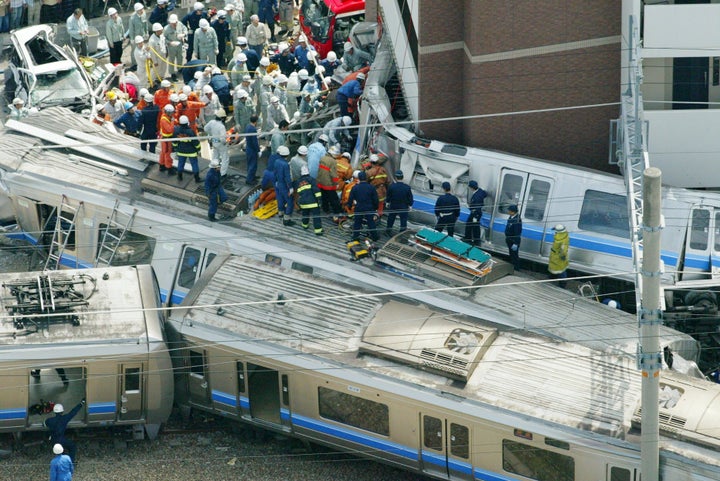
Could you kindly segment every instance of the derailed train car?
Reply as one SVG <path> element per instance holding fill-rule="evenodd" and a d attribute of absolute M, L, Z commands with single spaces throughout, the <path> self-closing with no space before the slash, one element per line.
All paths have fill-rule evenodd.
<path fill-rule="evenodd" d="M 172 410 L 173 379 L 170 359 L 164 337 L 164 318 L 155 277 L 149 265 L 92 269 L 4 274 L 0 290 L 2 301 L 2 320 L 0 327 L 0 432 L 18 433 L 44 429 L 43 423 L 58 402 L 69 408 L 86 398 L 87 403 L 69 425 L 74 428 L 126 426 L 138 437 L 155 437 Z"/>
<path fill-rule="evenodd" d="M 423 306 L 391 293 L 360 289 L 246 258 L 218 259 L 189 294 L 185 307 L 171 314 L 167 328 L 176 370 L 176 403 L 186 410 L 196 409 L 323 444 L 441 479 L 608 481 L 640 479 L 639 427 L 640 375 L 631 356 L 603 352 L 544 336 L 504 328 L 487 321 Z M 661 385 L 667 395 L 661 406 L 661 470 L 663 479 L 678 481 L 720 479 L 720 462 L 716 457 L 720 436 L 715 414 L 720 408 L 720 385 L 663 370 Z M 253 282 L 237 283 L 241 277 Z"/>

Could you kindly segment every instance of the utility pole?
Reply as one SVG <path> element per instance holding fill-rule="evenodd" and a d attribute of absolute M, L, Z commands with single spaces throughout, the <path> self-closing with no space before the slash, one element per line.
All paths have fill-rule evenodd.
<path fill-rule="evenodd" d="M 660 254 L 661 214 L 661 170 L 651 167 L 646 169 L 643 174 L 643 192 L 644 204 L 642 229 L 644 240 L 642 271 L 642 307 L 640 315 L 640 338 L 641 344 L 638 362 L 642 371 L 641 460 L 642 481 L 659 481 L 659 378 L 662 365 L 662 356 L 659 339 L 659 326 L 661 322 L 660 284 L 661 272 Z"/>

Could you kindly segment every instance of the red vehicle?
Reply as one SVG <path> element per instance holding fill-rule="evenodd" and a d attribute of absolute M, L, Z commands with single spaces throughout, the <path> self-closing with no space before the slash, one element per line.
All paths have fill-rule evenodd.
<path fill-rule="evenodd" d="M 343 52 L 343 43 L 347 40 L 354 25 L 365 20 L 365 0 L 303 0 L 300 12 L 300 21 L 303 31 L 311 44 L 317 51 L 321 58 L 325 58 L 328 52 L 334 50 L 340 57 Z"/>

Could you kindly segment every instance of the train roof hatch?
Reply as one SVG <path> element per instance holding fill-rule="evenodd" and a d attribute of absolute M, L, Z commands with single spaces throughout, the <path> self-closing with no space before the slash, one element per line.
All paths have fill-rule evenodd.
<path fill-rule="evenodd" d="M 360 351 L 371 353 L 377 356 L 405 363 L 424 370 L 435 372 L 454 379 L 467 382 L 483 356 L 497 336 L 497 331 L 464 324 L 453 318 L 424 308 L 391 301 L 383 306 L 366 329 L 360 344 Z"/>

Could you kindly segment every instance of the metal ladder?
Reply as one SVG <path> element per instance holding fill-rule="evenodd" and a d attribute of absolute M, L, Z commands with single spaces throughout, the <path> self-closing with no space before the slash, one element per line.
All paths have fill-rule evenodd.
<path fill-rule="evenodd" d="M 101 242 L 98 249 L 98 253 L 94 265 L 95 267 L 104 266 L 110 266 L 119 246 L 125 237 L 128 230 L 132 224 L 138 209 L 134 209 L 132 213 L 125 224 L 118 222 L 119 208 L 119 200 L 116 200 L 107 224 L 105 228 Z"/>
<path fill-rule="evenodd" d="M 82 200 L 76 208 L 71 206 L 67 197 L 62 195 L 61 203 L 56 210 L 56 222 L 46 261 L 44 268 L 46 270 L 56 270 L 59 268 L 62 256 L 67 246 L 69 240 L 75 229 L 76 218 L 83 206 Z M 76 258 L 76 268 L 78 262 Z"/>

